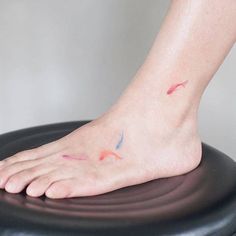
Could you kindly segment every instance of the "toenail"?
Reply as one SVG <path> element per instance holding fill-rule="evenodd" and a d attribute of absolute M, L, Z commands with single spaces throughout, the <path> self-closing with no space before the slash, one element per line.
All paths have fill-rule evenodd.
<path fill-rule="evenodd" d="M 34 192 L 31 188 L 27 188 L 26 191 L 27 195 L 32 196 L 34 196 Z"/>
<path fill-rule="evenodd" d="M 47 197 L 53 197 L 54 191 L 50 189 L 48 190 L 47 190 L 45 194 L 46 194 Z"/>
<path fill-rule="evenodd" d="M 12 183 L 7 183 L 5 187 L 6 190 L 11 191 L 15 190 L 15 185 Z"/>

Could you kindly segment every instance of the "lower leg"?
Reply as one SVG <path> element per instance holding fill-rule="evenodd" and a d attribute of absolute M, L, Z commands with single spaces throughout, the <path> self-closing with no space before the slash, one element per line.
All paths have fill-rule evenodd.
<path fill-rule="evenodd" d="M 146 60 L 135 76 L 132 82 L 120 100 L 130 101 L 139 99 L 139 105 L 141 95 L 145 96 L 142 102 L 147 112 L 158 111 L 149 100 L 155 101 L 159 109 L 160 105 L 167 112 L 165 118 L 171 119 L 174 115 L 182 120 L 182 116 L 186 116 L 186 114 L 197 114 L 197 109 L 199 105 L 200 99 L 207 85 L 215 73 L 234 44 L 236 39 L 236 29 L 235 25 L 236 19 L 236 2 L 232 0 L 223 1 L 219 0 L 214 0 L 208 1 L 202 0 L 198 1 L 174 0 L 171 5 L 160 31 Z M 166 93 L 172 85 L 180 83 L 187 80 L 186 89 L 169 96 Z M 133 93 L 134 89 L 139 92 Z M 152 99 L 147 99 L 147 95 Z M 178 118 L 173 120 L 178 122 Z"/>
<path fill-rule="evenodd" d="M 13 193 L 19 192 L 27 186 L 27 193 L 32 196 L 39 196 L 45 193 L 48 197 L 59 198 L 94 195 L 114 190 L 123 187 L 148 181 L 157 178 L 168 177 L 186 173 L 197 167 L 201 159 L 201 144 L 197 129 L 197 111 L 202 93 L 234 43 L 236 36 L 235 19 L 236 2 L 232 0 L 221 1 L 221 0 L 198 1 L 174 0 L 151 50 L 143 65 L 136 74 L 130 85 L 119 99 L 117 103 L 113 105 L 109 111 L 97 119 L 57 141 L 32 150 L 19 153 L 0 163 L 0 186 Z"/>

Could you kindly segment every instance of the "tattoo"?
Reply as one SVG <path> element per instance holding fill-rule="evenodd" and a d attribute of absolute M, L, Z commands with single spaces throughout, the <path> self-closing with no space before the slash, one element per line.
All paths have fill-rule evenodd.
<path fill-rule="evenodd" d="M 104 160 L 106 158 L 111 157 L 115 157 L 115 159 L 122 159 L 120 156 L 113 152 L 109 150 L 103 150 L 100 154 L 99 160 Z"/>
<path fill-rule="evenodd" d="M 122 145 L 124 138 L 124 133 L 122 132 L 120 139 L 116 146 L 116 150 L 120 148 Z"/>
<path fill-rule="evenodd" d="M 185 81 L 181 83 L 175 84 L 170 87 L 167 92 L 167 95 L 169 95 L 173 93 L 177 88 L 181 86 L 184 87 L 185 87 L 185 86 L 188 82 L 188 80 Z"/>
<path fill-rule="evenodd" d="M 88 158 L 89 157 L 85 154 L 81 154 L 78 156 L 72 155 L 68 155 L 64 154 L 66 155 L 62 155 L 62 159 L 63 158 L 67 160 L 87 160 Z"/>

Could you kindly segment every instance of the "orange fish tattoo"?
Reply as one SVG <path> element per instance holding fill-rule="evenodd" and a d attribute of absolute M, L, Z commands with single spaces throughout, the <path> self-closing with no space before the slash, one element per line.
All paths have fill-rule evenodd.
<path fill-rule="evenodd" d="M 120 156 L 113 152 L 109 150 L 103 150 L 100 154 L 99 160 L 104 160 L 106 158 L 111 157 L 115 157 L 117 159 L 122 159 Z"/>

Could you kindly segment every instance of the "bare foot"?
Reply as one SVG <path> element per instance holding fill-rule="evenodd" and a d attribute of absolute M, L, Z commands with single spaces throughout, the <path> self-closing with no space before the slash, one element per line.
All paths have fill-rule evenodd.
<path fill-rule="evenodd" d="M 176 105 L 176 99 L 180 99 L 185 89 L 186 83 L 169 86 L 164 90 L 159 91 L 160 99 L 154 100 L 151 93 L 147 94 L 142 79 L 138 79 L 127 90 L 121 98 L 106 114 L 78 129 L 61 139 L 38 148 L 21 152 L 0 162 L 0 187 L 11 193 L 20 193 L 26 186 L 28 195 L 36 197 L 46 194 L 48 198 L 62 198 L 97 195 L 128 186 L 146 182 L 154 179 L 179 175 L 186 173 L 197 167 L 201 159 L 201 143 L 197 131 L 195 114 L 183 103 Z"/>
<path fill-rule="evenodd" d="M 172 2 L 159 33 L 148 56 L 132 82 L 118 101 L 110 110 L 99 118 L 59 140 L 35 149 L 22 152 L 0 162 L 0 187 L 11 193 L 17 193 L 27 187 L 27 194 L 31 196 L 40 196 L 44 194 L 50 198 L 63 198 L 96 195 L 124 187 L 149 181 L 155 179 L 184 174 L 196 168 L 201 160 L 201 142 L 197 130 L 197 112 L 202 95 L 205 89 L 227 54 L 235 42 L 235 1 L 229 1 L 226 8 L 224 1 L 177 1 Z"/>

